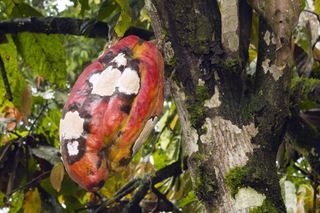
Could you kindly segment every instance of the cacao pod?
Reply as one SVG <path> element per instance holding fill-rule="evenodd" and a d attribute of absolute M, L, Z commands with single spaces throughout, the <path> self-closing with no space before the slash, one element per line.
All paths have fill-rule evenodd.
<path fill-rule="evenodd" d="M 60 122 L 60 140 L 62 157 L 66 170 L 72 179 L 88 191 L 96 191 L 103 185 L 109 174 L 126 165 L 142 144 L 152 129 L 162 108 L 163 103 L 164 71 L 163 57 L 154 44 L 142 40 L 136 36 L 128 36 L 103 52 L 96 61 L 89 65 L 81 74 L 72 88 L 70 95 L 63 109 L 62 118 Z"/>

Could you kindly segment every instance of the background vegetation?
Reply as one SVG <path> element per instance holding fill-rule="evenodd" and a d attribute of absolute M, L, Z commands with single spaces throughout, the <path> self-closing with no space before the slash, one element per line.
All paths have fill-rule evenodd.
<path fill-rule="evenodd" d="M 59 152 L 59 137 L 58 133 L 61 111 L 73 84 L 84 68 L 98 57 L 105 45 L 111 45 L 113 41 L 125 35 L 129 29 L 139 29 L 152 32 L 149 18 L 145 9 L 143 0 L 75 0 L 63 10 L 57 8 L 57 1 L 43 0 L 1 0 L 0 5 L 0 21 L 11 20 L 16 18 L 39 17 L 64 17 L 99 20 L 107 23 L 108 31 L 104 38 L 90 38 L 89 31 L 92 26 L 90 22 L 82 24 L 80 30 L 82 36 L 55 34 L 41 34 L 26 32 L 11 34 L 2 34 L 0 25 L 0 63 L 2 74 L 0 93 L 0 129 L 1 133 L 0 150 L 0 212 L 59 212 L 92 211 L 102 207 L 110 212 L 125 208 L 127 203 L 143 199 L 142 206 L 145 211 L 157 210 L 177 211 L 173 205 L 185 212 L 199 212 L 202 206 L 193 190 L 188 171 L 184 163 L 180 124 L 175 105 L 167 88 L 163 114 L 153 133 L 147 140 L 145 145 L 123 172 L 110 177 L 103 188 L 97 193 L 90 193 L 83 190 L 74 183 L 64 171 Z M 319 129 L 320 79 L 320 48 L 317 44 L 318 40 L 320 1 L 316 0 L 312 2 L 306 2 L 304 16 L 309 22 L 301 21 L 294 32 L 292 42 L 296 68 L 296 73 L 291 84 L 292 94 L 297 90 L 305 90 L 304 96 L 298 106 L 293 106 L 294 110 L 301 111 L 308 126 L 318 133 Z M 307 158 L 310 152 L 288 143 L 282 143 L 278 150 L 277 163 L 288 211 L 295 212 L 320 212 L 316 207 L 320 201 L 318 197 L 319 174 L 315 170 L 320 160 Z M 158 176 L 156 172 L 176 162 L 183 172 L 178 169 L 171 176 L 149 188 L 147 178 Z M 258 48 L 257 17 L 254 15 L 255 23 L 252 28 L 252 37 L 249 52 L 250 65 L 247 72 L 255 68 Z M 137 183 L 123 196 L 115 193 L 133 180 Z M 230 185 L 235 181 L 232 175 Z M 140 190 L 147 185 L 147 191 Z M 166 72 L 167 78 L 172 73 Z M 143 197 L 138 199 L 142 191 Z M 114 200 L 114 194 L 119 195 Z"/>

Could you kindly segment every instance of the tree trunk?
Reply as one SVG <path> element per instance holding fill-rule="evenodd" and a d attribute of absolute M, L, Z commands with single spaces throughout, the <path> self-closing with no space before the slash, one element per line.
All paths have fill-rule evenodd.
<path fill-rule="evenodd" d="M 288 115 L 289 89 L 291 76 L 290 61 L 290 33 L 297 20 L 300 5 L 289 0 L 280 1 L 272 0 L 265 5 L 263 1 L 247 1 L 227 0 L 221 1 L 219 7 L 217 0 L 145 0 L 151 18 L 156 37 L 160 40 L 167 64 L 167 77 L 170 82 L 172 93 L 176 103 L 182 127 L 185 147 L 185 154 L 189 156 L 189 166 L 196 195 L 203 204 L 207 212 L 246 212 L 250 209 L 258 208 L 271 211 L 285 212 L 285 207 L 282 200 L 275 162 L 277 149 L 282 140 Z M 253 8 L 259 16 L 259 45 L 257 64 L 255 73 L 250 75 L 246 72 L 250 39 Z"/>

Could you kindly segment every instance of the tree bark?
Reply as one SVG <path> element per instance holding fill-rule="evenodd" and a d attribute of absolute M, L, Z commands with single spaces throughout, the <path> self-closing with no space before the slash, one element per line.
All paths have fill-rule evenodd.
<path fill-rule="evenodd" d="M 0 20 L 0 35 L 9 33 L 14 34 L 21 32 L 43 33 L 48 34 L 57 34 L 72 35 L 85 36 L 91 38 L 108 38 L 109 25 L 105 22 L 99 21 L 95 19 L 81 19 L 61 17 L 32 17 L 30 18 L 18 18 L 10 20 Z M 153 36 L 153 33 L 144 29 L 131 27 L 126 31 L 125 35 L 136 35 L 146 40 L 150 40 Z"/>
<path fill-rule="evenodd" d="M 168 73 L 182 128 L 186 155 L 189 155 L 189 166 L 196 195 L 202 202 L 207 212 L 246 212 L 250 209 L 261 208 L 270 212 L 274 210 L 285 213 L 285 208 L 281 195 L 276 166 L 276 155 L 277 149 L 283 138 L 289 113 L 289 88 L 291 77 L 290 33 L 297 20 L 299 4 L 288 1 L 267 1 L 271 4 L 265 5 L 264 1 L 246 1 L 229 0 L 221 1 L 220 8 L 216 0 L 195 1 L 191 0 L 180 1 L 176 0 L 145 0 L 146 6 L 151 18 L 156 37 L 160 40 L 167 64 L 172 71 Z M 246 74 L 253 8 L 259 15 L 259 46 L 256 72 L 252 75 Z"/>

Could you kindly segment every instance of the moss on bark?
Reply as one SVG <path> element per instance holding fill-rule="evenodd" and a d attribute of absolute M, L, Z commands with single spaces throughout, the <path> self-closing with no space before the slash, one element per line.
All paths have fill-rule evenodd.
<path fill-rule="evenodd" d="M 244 187 L 244 182 L 246 175 L 247 171 L 246 171 L 245 167 L 237 167 L 230 169 L 230 170 L 225 176 L 225 181 L 229 190 L 230 190 L 232 198 L 233 196 L 233 199 L 238 192 L 238 191 L 243 185 Z"/>
<path fill-rule="evenodd" d="M 210 97 L 208 89 L 205 85 L 197 85 L 195 91 L 195 96 L 188 96 L 188 98 L 187 103 L 188 103 L 187 107 L 188 113 L 189 111 L 191 125 L 196 128 L 200 128 L 203 124 L 205 120 L 205 106 L 204 106 L 206 99 L 207 101 Z"/>
<path fill-rule="evenodd" d="M 211 203 L 218 197 L 219 188 L 218 187 L 218 183 L 213 169 L 207 169 L 212 167 L 211 162 L 208 161 L 206 156 L 203 154 L 198 153 L 194 153 L 189 159 L 189 163 L 191 164 L 194 169 L 194 174 L 196 174 L 193 183 L 194 181 L 194 190 L 196 195 L 200 201 L 204 201 L 206 204 Z"/>
<path fill-rule="evenodd" d="M 268 199 L 265 199 L 262 205 L 262 206 L 254 208 L 249 210 L 249 213 L 278 213 L 278 211 L 272 204 Z"/>

